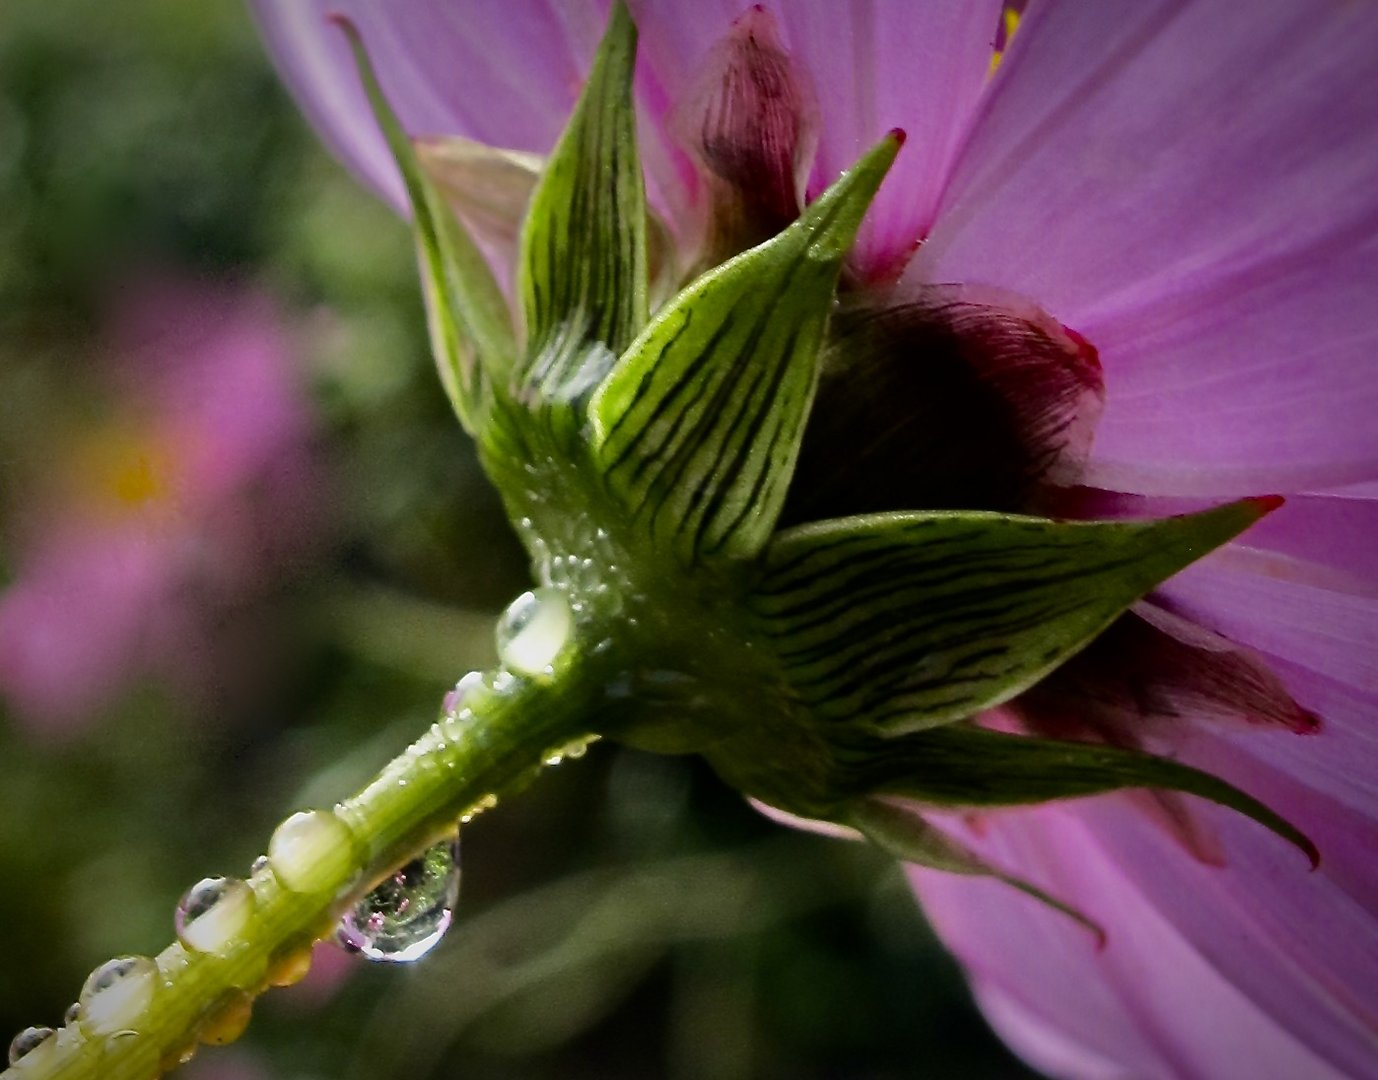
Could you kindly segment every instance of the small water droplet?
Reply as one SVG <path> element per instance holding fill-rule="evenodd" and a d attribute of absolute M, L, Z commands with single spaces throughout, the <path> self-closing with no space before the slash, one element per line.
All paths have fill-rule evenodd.
<path fill-rule="evenodd" d="M 266 979 L 269 985 L 276 987 L 289 987 L 301 981 L 310 971 L 313 957 L 312 944 L 309 940 L 306 944 L 290 948 L 273 958 L 268 967 Z"/>
<path fill-rule="evenodd" d="M 490 793 L 477 800 L 460 818 L 461 824 L 467 824 L 484 811 L 495 808 L 498 804 L 498 797 L 494 794 Z"/>
<path fill-rule="evenodd" d="M 445 700 L 442 704 L 446 716 L 456 716 L 464 706 L 464 702 L 484 686 L 484 672 L 478 671 L 469 671 L 445 696 Z"/>
<path fill-rule="evenodd" d="M 8 1050 L 8 1062 L 11 1066 L 15 1065 L 22 1059 L 34 1052 L 55 1034 L 54 1029 L 42 1026 L 31 1026 L 19 1032 L 10 1043 Z"/>
<path fill-rule="evenodd" d="M 199 1046 L 193 1041 L 173 1051 L 166 1056 L 162 1065 L 163 1073 L 169 1072 L 178 1067 L 189 1064 L 195 1057 Z"/>
<path fill-rule="evenodd" d="M 134 1026 L 152 1002 L 158 979 L 158 968 L 151 959 L 141 956 L 116 957 L 95 969 L 87 979 L 81 991 L 80 1000 L 82 1026 L 91 1034 L 106 1035 Z"/>
<path fill-rule="evenodd" d="M 459 888 L 458 838 L 435 845 L 381 883 L 340 920 L 336 937 L 346 949 L 362 953 L 369 960 L 391 962 L 412 962 L 430 952 L 441 939 L 451 923 Z"/>
<path fill-rule="evenodd" d="M 579 759 L 585 756 L 590 745 L 599 739 L 596 734 L 585 739 L 576 740 L 568 745 L 564 750 L 564 756 L 570 759 Z"/>
<path fill-rule="evenodd" d="M 503 663 L 514 672 L 529 676 L 550 673 L 554 663 L 569 641 L 573 628 L 573 619 L 568 600 L 563 591 L 549 587 L 542 587 L 521 595 L 508 607 L 498 622 L 496 636 L 498 651 Z"/>
<path fill-rule="evenodd" d="M 303 811 L 292 815 L 279 825 L 270 839 L 268 858 L 274 873 L 282 884 L 291 891 L 305 893 L 333 886 L 341 879 L 348 877 L 354 865 L 353 836 L 346 824 L 334 813 L 323 811 Z"/>
<path fill-rule="evenodd" d="M 177 936 L 186 947 L 202 952 L 221 954 L 227 952 L 247 926 L 254 912 L 255 897 L 252 889 L 244 881 L 217 877 L 204 879 L 191 887 L 178 904 L 174 918 Z"/>
<path fill-rule="evenodd" d="M 484 681 L 483 673 L 479 671 L 470 671 L 459 680 L 451 690 L 447 692 L 443 700 L 442 709 L 447 716 L 454 717 L 463 705 L 466 699 L 482 686 Z"/>
<path fill-rule="evenodd" d="M 270 860 L 266 854 L 261 854 L 253 860 L 250 869 L 251 876 L 256 876 L 269 868 L 270 864 Z"/>
<path fill-rule="evenodd" d="M 232 989 L 224 993 L 198 1031 L 197 1036 L 201 1043 L 208 1045 L 221 1046 L 234 1042 L 244 1033 L 251 1019 L 253 999 L 244 990 Z"/>
<path fill-rule="evenodd" d="M 73 1002 L 64 1013 L 63 1020 L 64 1025 L 71 1025 L 79 1020 L 81 1013 L 80 1002 Z"/>

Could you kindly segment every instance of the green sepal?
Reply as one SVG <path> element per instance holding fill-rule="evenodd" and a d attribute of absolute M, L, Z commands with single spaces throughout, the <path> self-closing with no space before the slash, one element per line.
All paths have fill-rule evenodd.
<path fill-rule="evenodd" d="M 516 357 L 516 347 L 508 305 L 484 257 L 421 169 L 413 145 L 388 104 L 355 26 L 342 16 L 333 19 L 347 35 L 368 100 L 403 179 L 412 208 L 414 229 L 432 347 L 441 381 L 463 426 L 476 435 L 484 426 L 492 383 L 502 384 Z"/>
<path fill-rule="evenodd" d="M 699 278 L 675 298 L 627 351 L 589 402 L 590 442 L 605 484 L 655 545 L 668 547 L 686 564 L 706 558 L 751 558 L 765 545 L 779 517 L 818 380 L 818 352 L 841 263 L 868 206 L 898 149 L 899 139 L 892 134 L 834 183 L 790 228 Z"/>
<path fill-rule="evenodd" d="M 647 321 L 646 204 L 636 140 L 631 84 L 638 33 L 622 1 L 615 3 L 584 90 L 532 196 L 521 239 L 518 286 L 524 308 L 528 338 L 525 359 L 516 374 L 517 386 L 529 387 L 537 400 L 576 398 L 598 382 Z"/>
<path fill-rule="evenodd" d="M 890 776 L 875 786 L 875 793 L 906 796 L 936 807 L 986 807 L 1031 805 L 1131 788 L 1146 788 L 1185 792 L 1229 808 L 1254 820 L 1301 850 L 1315 867 L 1320 861 L 1316 846 L 1304 833 L 1263 803 L 1218 777 L 1178 762 L 1137 751 L 1112 746 L 1005 734 L 963 724 L 926 731 L 891 741 L 892 753 L 876 766 Z"/>
<path fill-rule="evenodd" d="M 866 798 L 849 807 L 845 822 L 883 851 L 903 861 L 934 870 L 970 876 L 988 876 L 1015 888 L 1073 920 L 1096 936 L 1098 947 L 1106 942 L 1105 931 L 1097 922 L 1076 908 L 1023 879 L 1000 870 L 926 821 L 917 813 L 880 798 Z"/>
<path fill-rule="evenodd" d="M 868 515 L 801 526 L 779 534 L 768 549 L 751 604 L 774 645 L 793 691 L 821 717 L 892 736 L 950 723 L 1006 701 L 1035 683 L 1086 645 L 1144 593 L 1255 522 L 1268 509 L 1265 501 L 1245 500 L 1201 513 L 1147 522 L 1066 522 L 981 512 L 923 512 Z"/>
<path fill-rule="evenodd" d="M 414 140 L 419 166 L 445 199 L 453 212 L 479 243 L 508 255 L 516 266 L 516 249 L 531 198 L 545 168 L 544 156 L 492 146 L 459 136 L 432 136 Z M 674 239 L 664 219 L 648 203 L 645 221 L 649 304 L 654 310 L 675 291 L 679 280 Z"/>

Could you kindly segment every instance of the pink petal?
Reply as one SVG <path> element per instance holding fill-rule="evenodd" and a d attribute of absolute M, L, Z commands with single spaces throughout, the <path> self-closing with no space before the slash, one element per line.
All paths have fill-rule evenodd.
<path fill-rule="evenodd" d="M 910 872 L 940 932 L 973 969 L 978 987 L 989 987 L 1014 1004 L 1025 1024 L 1019 1045 L 1039 1064 L 1055 1068 L 1058 1062 L 1035 1056 L 1047 1048 L 1048 1025 L 1097 1058 L 1119 1063 L 1121 1076 L 1239 1076 L 1277 1078 L 1362 1075 L 1358 1062 L 1371 1061 L 1373 1035 L 1316 980 L 1316 972 L 1263 937 L 1260 928 L 1210 890 L 1211 881 L 1238 880 L 1243 889 L 1259 888 L 1258 867 L 1217 869 L 1190 861 L 1170 840 L 1129 813 L 1123 815 L 1134 832 L 1136 874 L 1102 848 L 1103 816 L 1124 803 L 1110 798 L 1001 816 L 981 849 L 1075 903 L 1106 925 L 1110 943 L 1095 955 L 1071 922 L 992 882 L 973 882 L 921 871 Z M 1244 821 L 1243 841 L 1256 850 L 1280 852 L 1282 865 L 1268 867 L 1300 895 L 1318 878 L 1299 867 L 1293 853 Z M 1303 927 L 1312 942 L 1326 932 L 1315 917 Z M 1333 891 L 1312 890 L 1312 903 L 1334 899 Z M 1226 849 L 1237 855 L 1241 839 L 1232 832 Z M 1150 894 L 1139 890 L 1155 880 L 1161 883 Z M 1203 921 L 1211 933 L 1193 933 Z"/>
<path fill-rule="evenodd" d="M 1275 657 L 1285 659 L 1366 692 L 1378 692 L 1378 598 L 1233 569 L 1212 558 L 1188 568 L 1160 589 L 1159 593 L 1174 609 L 1240 643 Z"/>
<path fill-rule="evenodd" d="M 1092 461 L 1091 482 L 1138 491 L 1215 494 L 1238 488 L 1324 486 L 1368 480 L 1378 466 L 1378 383 L 1369 374 L 1378 331 L 1371 300 L 1378 275 L 1378 136 L 1371 105 L 1378 97 L 1378 24 L 1356 5 L 1277 0 L 1251 5 L 1246 19 L 1231 0 L 1084 4 L 1065 0 L 1032 6 L 998 73 L 955 169 L 930 239 L 907 272 L 908 280 L 987 282 L 1023 292 L 1098 346 L 1106 370 L 1107 404 Z"/>
<path fill-rule="evenodd" d="M 170 584 L 164 567 L 172 555 L 166 537 L 141 527 L 107 528 L 97 533 L 64 524 L 41 538 L 44 546 L 23 563 L 18 577 L 0 597 L 0 690 L 17 718 L 44 735 L 62 735 L 91 721 L 112 692 L 145 672 L 147 640 L 168 613 Z"/>
<path fill-rule="evenodd" d="M 392 104 L 412 134 L 456 134 L 504 147 L 544 152 L 552 145 L 573 103 L 606 15 L 605 1 L 514 0 L 455 9 L 439 0 L 404 0 L 384 6 L 361 0 L 251 0 L 276 63 L 313 124 L 344 162 L 400 209 L 405 205 L 399 180 L 372 122 L 343 40 L 322 21 L 330 10 L 346 14 L 357 23 Z M 768 6 L 781 20 L 784 44 L 811 70 L 822 99 L 824 131 L 811 188 L 820 189 L 891 128 L 904 127 L 911 138 L 862 232 L 857 259 L 867 272 L 882 272 L 908 253 L 929 224 L 962 131 L 985 83 L 1000 7 L 1000 0 L 935 0 L 918 6 L 903 0 L 812 1 Z M 652 201 L 676 229 L 684 224 L 696 185 L 688 159 L 663 131 L 668 112 L 685 96 L 697 66 L 749 5 L 738 0 L 634 2 L 642 40 L 637 79 L 643 154 Z"/>
<path fill-rule="evenodd" d="M 1078 1080 L 1134 1080 L 1121 1065 L 1099 1054 L 1068 1036 L 1061 1026 L 1044 1018 L 1037 1003 L 1026 1004 L 985 982 L 973 980 L 973 991 L 985 1016 L 1002 1039 L 1023 1058 L 1050 1076 L 1074 1078 Z"/>
<path fill-rule="evenodd" d="M 344 162 L 400 210 L 406 204 L 401 182 L 367 104 L 343 35 L 325 21 L 328 13 L 346 14 L 359 28 L 386 94 L 406 129 L 414 135 L 459 134 L 497 146 L 540 152 L 549 150 L 570 112 L 602 27 L 604 3 L 563 4 L 554 0 L 505 0 L 501 3 L 456 5 L 438 0 L 399 0 L 382 5 L 367 0 L 252 0 L 252 7 L 278 67 L 313 124 Z"/>
<path fill-rule="evenodd" d="M 789 45 L 814 77 L 822 112 L 821 142 L 809 190 L 819 192 L 889 130 L 902 127 L 909 138 L 878 194 L 859 235 L 852 259 L 866 277 L 895 274 L 931 226 L 949 169 L 987 79 L 1002 4 L 997 0 L 838 0 L 780 4 L 779 9 Z"/>
<path fill-rule="evenodd" d="M 1171 860 L 1157 836 L 1120 807 L 1106 808 L 1095 829 L 1101 851 L 1223 976 L 1350 1075 L 1362 1075 L 1378 1058 L 1378 1012 L 1372 990 L 1378 974 L 1378 874 L 1371 857 L 1378 835 L 1374 820 L 1336 806 L 1325 794 L 1307 790 L 1286 774 L 1251 761 L 1246 740 L 1227 740 L 1211 751 L 1193 754 L 1193 760 L 1230 777 L 1285 813 L 1316 839 L 1323 853 L 1322 870 L 1312 875 L 1299 868 L 1293 853 L 1266 841 L 1249 822 L 1212 808 L 1211 815 L 1230 864 L 1222 871 Z"/>
<path fill-rule="evenodd" d="M 1291 736 L 1262 733 L 1240 741 L 1237 745 L 1246 753 L 1286 771 L 1298 784 L 1323 792 L 1343 805 L 1367 815 L 1369 820 L 1378 821 L 1378 726 L 1373 719 L 1378 713 L 1378 694 L 1365 693 L 1297 665 L 1274 658 L 1269 662 L 1273 671 L 1282 678 L 1296 697 L 1323 719 L 1320 737 L 1306 739 L 1301 745 Z"/>

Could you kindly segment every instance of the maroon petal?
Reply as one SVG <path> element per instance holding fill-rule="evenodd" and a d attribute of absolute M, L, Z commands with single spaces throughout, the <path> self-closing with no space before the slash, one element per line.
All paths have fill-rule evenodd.
<path fill-rule="evenodd" d="M 1031 731 L 1063 738 L 1089 739 L 1162 753 L 1175 753 L 1195 723 L 1278 728 L 1310 734 L 1320 729 L 1317 716 L 1300 706 L 1262 659 L 1217 634 L 1146 602 L 1115 622 L 1094 644 L 1008 706 Z M 1226 863 L 1224 849 L 1196 803 L 1175 793 L 1148 790 L 1126 793 L 1126 797 L 1200 861 L 1216 866 Z"/>
<path fill-rule="evenodd" d="M 710 52 L 699 75 L 671 119 L 671 130 L 699 162 L 710 197 L 707 254 L 714 264 L 783 230 L 798 216 L 804 179 L 817 143 L 817 102 L 809 78 L 781 46 L 774 18 L 758 5 L 737 19 L 728 35 Z"/>
<path fill-rule="evenodd" d="M 929 286 L 898 296 L 857 298 L 834 317 L 819 395 L 806 434 L 786 516 L 799 521 L 886 510 L 940 508 L 1015 510 L 1034 504 L 1043 485 L 1074 483 L 1086 458 L 1104 394 L 1095 348 L 1032 304 L 1011 294 L 962 286 Z"/>
<path fill-rule="evenodd" d="M 1184 721 L 1255 727 L 1275 726 L 1306 734 L 1319 730 L 1318 718 L 1295 702 L 1278 677 L 1255 654 L 1214 633 L 1149 604 L 1141 604 L 1113 624 L 1099 639 L 1020 699 L 1026 717 L 1066 717 L 1073 724 L 1088 723 L 1130 739 L 1171 738 L 1174 723 Z"/>

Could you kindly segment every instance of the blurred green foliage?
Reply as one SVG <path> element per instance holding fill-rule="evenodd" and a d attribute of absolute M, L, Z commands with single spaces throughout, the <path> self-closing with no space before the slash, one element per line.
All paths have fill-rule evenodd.
<path fill-rule="evenodd" d="M 490 618 L 527 583 L 523 559 L 431 372 L 409 242 L 404 226 L 320 150 L 268 67 L 245 12 L 232 0 L 128 0 L 99 6 L 73 0 L 8 0 L 0 27 L 0 479 L 0 567 L 7 566 L 30 504 L 76 417 L 102 414 L 102 382 L 92 374 L 106 308 L 125 282 L 147 271 L 249 283 L 270 290 L 293 320 L 330 505 L 311 558 L 296 565 L 241 618 L 273 644 L 271 664 L 193 701 L 152 680 L 134 685 L 64 739 L 0 715 L 0 897 L 9 930 L 0 993 L 0 1029 L 58 1021 L 90 968 L 115 952 L 155 952 L 171 939 L 175 898 L 199 876 L 242 873 L 285 811 L 342 797 L 431 721 L 443 690 L 468 668 L 491 662 Z M 464 831 L 464 889 L 456 926 L 433 956 L 405 971 L 351 961 L 342 982 L 267 994 L 248 1033 L 232 1050 L 204 1051 L 185 1074 L 209 1078 L 568 1077 L 1006 1077 L 1028 1075 L 983 1028 L 953 963 L 924 927 L 898 871 L 871 851 L 773 827 L 693 761 L 651 758 L 602 744 Z"/>

